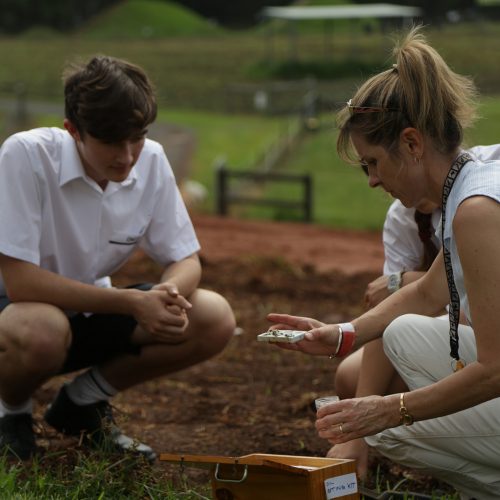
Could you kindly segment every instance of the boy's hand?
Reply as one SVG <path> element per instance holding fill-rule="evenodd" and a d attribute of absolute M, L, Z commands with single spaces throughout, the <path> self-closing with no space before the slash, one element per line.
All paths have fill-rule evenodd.
<path fill-rule="evenodd" d="M 382 275 L 368 284 L 367 287 L 364 298 L 367 309 L 371 309 L 381 302 L 390 295 L 388 288 L 388 276 Z"/>
<path fill-rule="evenodd" d="M 141 328 L 160 341 L 170 343 L 177 343 L 183 341 L 183 335 L 188 325 L 187 310 L 191 309 L 192 305 L 183 296 L 179 294 L 176 285 L 169 283 L 162 283 L 153 287 L 150 291 L 144 292 L 140 292 L 136 297 L 133 314 Z"/>
<path fill-rule="evenodd" d="M 152 290 L 161 290 L 166 292 L 168 300 L 171 300 L 171 303 L 179 306 L 186 310 L 190 309 L 192 306 L 183 296 L 179 294 L 178 289 L 176 284 L 168 282 L 164 282 L 156 285 L 152 287 Z"/>

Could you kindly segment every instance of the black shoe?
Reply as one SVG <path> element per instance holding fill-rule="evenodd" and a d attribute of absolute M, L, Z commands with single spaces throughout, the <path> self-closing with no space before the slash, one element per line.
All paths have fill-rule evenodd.
<path fill-rule="evenodd" d="M 44 417 L 47 423 L 63 434 L 79 436 L 83 435 L 89 445 L 111 452 L 130 452 L 144 456 L 150 462 L 154 461 L 156 456 L 152 448 L 133 439 L 123 434 L 114 421 L 111 405 L 106 401 L 100 401 L 96 403 L 85 405 L 76 405 L 68 396 L 64 385 L 55 399 L 47 410 Z"/>
<path fill-rule="evenodd" d="M 31 414 L 10 414 L 0 418 L 0 450 L 9 456 L 13 456 L 21 460 L 27 460 L 31 458 L 37 450 L 33 429 L 33 423 Z"/>

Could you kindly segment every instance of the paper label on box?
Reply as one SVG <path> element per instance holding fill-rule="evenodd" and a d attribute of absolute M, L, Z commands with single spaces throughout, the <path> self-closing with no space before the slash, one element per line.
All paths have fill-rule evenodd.
<path fill-rule="evenodd" d="M 328 500 L 356 493 L 358 492 L 356 473 L 350 473 L 343 475 L 329 478 L 324 481 L 326 496 L 327 500 Z"/>

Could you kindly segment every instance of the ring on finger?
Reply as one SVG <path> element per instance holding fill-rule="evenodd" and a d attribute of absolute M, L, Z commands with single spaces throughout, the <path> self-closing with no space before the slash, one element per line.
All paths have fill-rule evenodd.
<path fill-rule="evenodd" d="M 341 422 L 339 425 L 339 429 L 342 434 L 343 432 L 343 425 Z"/>

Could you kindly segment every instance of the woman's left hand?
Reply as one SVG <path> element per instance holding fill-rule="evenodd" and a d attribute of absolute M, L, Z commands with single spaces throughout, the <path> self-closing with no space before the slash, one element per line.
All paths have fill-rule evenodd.
<path fill-rule="evenodd" d="M 383 430 L 400 425 L 399 406 L 399 396 L 394 394 L 389 396 L 369 396 L 361 398 L 347 399 L 327 405 L 319 409 L 317 413 L 316 428 L 320 437 L 326 439 L 332 444 L 344 443 L 354 439 L 375 434 Z"/>

